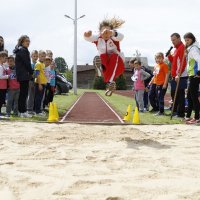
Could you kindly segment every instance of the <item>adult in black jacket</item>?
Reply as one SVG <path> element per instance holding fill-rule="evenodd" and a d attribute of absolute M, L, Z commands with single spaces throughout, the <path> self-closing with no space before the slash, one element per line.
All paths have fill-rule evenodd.
<path fill-rule="evenodd" d="M 26 103 L 28 95 L 29 81 L 31 78 L 33 74 L 32 68 L 31 66 L 30 53 L 28 49 L 28 48 L 30 44 L 30 40 L 28 36 L 24 35 L 19 38 L 18 43 L 14 51 L 15 57 L 16 73 L 17 79 L 20 84 L 20 92 L 18 104 L 19 104 L 18 107 L 20 115 L 20 117 L 31 117 L 27 112 L 27 107 Z"/>
<path fill-rule="evenodd" d="M 0 51 L 4 51 L 4 40 L 2 36 L 0 36 Z"/>

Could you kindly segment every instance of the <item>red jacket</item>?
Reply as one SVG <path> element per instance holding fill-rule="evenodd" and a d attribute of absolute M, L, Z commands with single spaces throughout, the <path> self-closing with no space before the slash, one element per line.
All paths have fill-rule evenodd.
<path fill-rule="evenodd" d="M 172 65 L 171 68 L 171 73 L 172 77 L 176 77 L 180 71 L 181 66 L 184 53 L 185 49 L 185 47 L 183 43 L 182 42 L 174 48 L 176 48 L 176 49 L 173 56 L 171 55 L 168 56 L 168 58 Z M 181 76 L 183 77 L 187 76 L 186 67 L 186 57 L 184 60 L 183 66 L 181 72 Z"/>

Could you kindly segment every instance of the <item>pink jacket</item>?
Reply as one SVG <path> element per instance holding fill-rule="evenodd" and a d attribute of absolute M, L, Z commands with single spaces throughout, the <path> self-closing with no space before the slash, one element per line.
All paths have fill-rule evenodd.
<path fill-rule="evenodd" d="M 8 85 L 7 83 L 8 81 L 9 76 L 7 75 L 7 71 L 3 65 L 0 65 L 0 89 L 7 89 Z"/>

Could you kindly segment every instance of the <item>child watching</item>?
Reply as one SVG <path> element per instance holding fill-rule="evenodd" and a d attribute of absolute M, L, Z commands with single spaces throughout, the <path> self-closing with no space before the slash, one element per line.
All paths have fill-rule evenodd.
<path fill-rule="evenodd" d="M 39 61 L 36 63 L 35 68 L 35 101 L 35 109 L 36 115 L 40 116 L 44 116 L 44 112 L 43 114 L 41 108 L 42 107 L 42 103 L 45 91 L 45 88 L 47 83 L 47 79 L 45 75 L 45 66 L 44 62 L 46 57 L 46 55 L 45 51 L 41 51 L 43 50 L 39 51 Z"/>
<path fill-rule="evenodd" d="M 136 102 L 138 108 L 140 112 L 144 112 L 144 95 L 145 87 L 144 80 L 148 79 L 150 76 L 150 74 L 146 72 L 142 69 L 141 63 L 142 62 L 136 59 L 132 59 L 134 60 L 130 60 L 129 64 L 132 69 L 134 66 L 134 73 L 132 77 L 131 78 L 134 82 L 134 90 Z"/>
<path fill-rule="evenodd" d="M 28 113 L 32 115 L 35 115 L 34 108 L 35 91 L 35 87 L 34 78 L 33 76 L 29 82 L 29 89 L 28 93 L 27 106 Z M 36 50 L 32 51 L 31 56 L 31 64 L 33 72 L 34 72 L 34 69 L 38 59 L 38 52 L 39 51 Z"/>
<path fill-rule="evenodd" d="M 4 63 L 6 62 L 7 54 L 5 51 L 1 51 L 0 54 L 0 116 L 2 116 L 1 110 L 2 106 L 5 102 L 7 87 L 7 81 L 9 77 L 9 75 L 7 75 L 7 72 L 5 68 Z"/>
<path fill-rule="evenodd" d="M 6 113 L 6 117 L 10 117 L 12 109 L 13 107 L 13 110 L 14 116 L 18 116 L 18 102 L 20 91 L 20 86 L 18 80 L 17 82 L 16 73 L 15 60 L 13 56 L 9 56 L 8 59 L 8 67 L 9 65 L 8 73 L 9 77 L 8 84 L 8 91 L 7 102 Z"/>
<path fill-rule="evenodd" d="M 168 66 L 165 62 L 164 64 L 164 54 L 160 52 L 155 55 L 155 60 L 157 64 L 154 69 L 154 76 L 152 81 L 154 81 L 156 85 L 156 95 L 158 100 L 159 112 L 156 114 L 154 115 L 159 116 L 164 115 L 164 97 L 166 93 L 168 85 L 169 74 L 168 70 Z"/>
<path fill-rule="evenodd" d="M 53 102 L 54 93 L 55 89 L 55 82 L 56 84 L 55 80 L 56 74 L 55 69 L 55 65 L 52 65 L 52 59 L 50 57 L 46 57 L 45 62 L 46 67 L 45 69 L 48 82 L 46 88 L 45 97 L 44 106 L 49 106 L 49 103 L 52 102 Z"/>

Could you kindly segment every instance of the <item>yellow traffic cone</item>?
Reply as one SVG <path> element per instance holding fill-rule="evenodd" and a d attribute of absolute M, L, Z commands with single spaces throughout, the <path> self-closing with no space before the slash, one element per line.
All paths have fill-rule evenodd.
<path fill-rule="evenodd" d="M 57 121 L 59 120 L 59 116 L 56 103 L 53 103 L 54 111 L 54 120 Z"/>
<path fill-rule="evenodd" d="M 49 122 L 53 122 L 54 120 L 54 108 L 52 103 L 50 103 L 49 110 L 49 115 L 48 120 Z"/>
<path fill-rule="evenodd" d="M 133 124 L 140 124 L 140 120 L 139 115 L 138 107 L 135 107 L 135 111 L 133 117 Z"/>
<path fill-rule="evenodd" d="M 123 120 L 126 121 L 130 121 L 131 117 L 131 105 L 129 105 L 127 109 L 126 115 L 125 115 Z"/>

